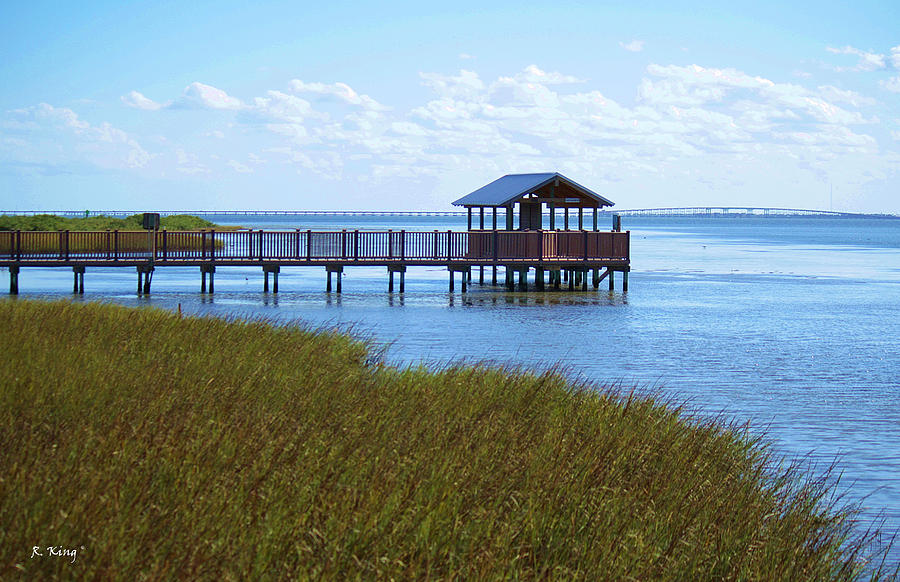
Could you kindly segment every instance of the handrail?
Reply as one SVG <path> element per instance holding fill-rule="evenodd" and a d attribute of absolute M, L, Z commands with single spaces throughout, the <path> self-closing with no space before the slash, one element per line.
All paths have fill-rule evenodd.
<path fill-rule="evenodd" d="M 629 232 L 536 230 L 530 231 L 504 231 L 484 230 L 462 231 L 345 231 L 295 231 L 246 230 L 238 231 L 161 231 L 148 235 L 147 231 L 71 231 L 49 232 L 25 231 L 0 231 L 0 260 L 23 262 L 31 260 L 67 262 L 90 261 L 94 262 L 147 260 L 157 263 L 195 261 L 222 263 L 275 261 L 312 262 L 330 261 L 344 263 L 381 261 L 410 263 L 419 261 L 500 263 L 513 260 L 584 262 L 600 260 L 629 261 L 630 237 Z"/>

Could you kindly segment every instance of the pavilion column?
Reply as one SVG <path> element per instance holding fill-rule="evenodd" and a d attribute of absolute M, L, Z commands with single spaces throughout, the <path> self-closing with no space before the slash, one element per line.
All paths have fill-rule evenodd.
<path fill-rule="evenodd" d="M 564 210 L 564 221 L 565 225 L 564 230 L 568 231 L 569 229 L 569 209 L 567 206 Z"/>
<path fill-rule="evenodd" d="M 578 211 L 578 229 L 579 231 L 583 230 L 583 208 L 579 206 Z"/>
<path fill-rule="evenodd" d="M 495 232 L 497 229 L 497 209 L 495 206 L 493 209 L 493 223 L 492 227 Z"/>
<path fill-rule="evenodd" d="M 555 202 L 551 201 L 549 204 L 550 217 L 549 230 L 555 230 L 555 217 L 556 211 Z"/>
<path fill-rule="evenodd" d="M 594 231 L 598 231 L 598 210 L 595 206 L 595 208 L 593 208 L 593 229 Z"/>
<path fill-rule="evenodd" d="M 513 209 L 511 205 L 506 207 L 506 230 L 512 231 L 514 228 Z"/>
<path fill-rule="evenodd" d="M 479 210 L 479 226 L 480 230 L 484 230 L 485 221 L 484 220 L 484 207 L 480 207 Z"/>
<path fill-rule="evenodd" d="M 472 208 L 468 206 L 467 211 L 467 230 L 471 231 L 472 229 Z"/>

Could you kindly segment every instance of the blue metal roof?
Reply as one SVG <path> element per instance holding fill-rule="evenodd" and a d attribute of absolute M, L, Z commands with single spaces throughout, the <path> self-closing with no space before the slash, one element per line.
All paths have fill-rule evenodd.
<path fill-rule="evenodd" d="M 558 173 L 535 173 L 531 174 L 512 174 L 504 176 L 451 203 L 457 206 L 487 206 L 492 207 L 505 206 L 523 196 L 546 186 L 558 178 L 560 183 L 568 186 L 581 194 L 598 202 L 599 206 L 613 206 L 613 202 L 580 185 Z"/>

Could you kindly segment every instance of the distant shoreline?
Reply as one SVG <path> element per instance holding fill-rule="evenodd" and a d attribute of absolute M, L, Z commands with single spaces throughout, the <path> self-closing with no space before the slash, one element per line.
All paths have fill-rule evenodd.
<path fill-rule="evenodd" d="M 842 212 L 810 209 L 738 207 L 686 207 L 609 210 L 599 210 L 600 215 L 618 215 L 631 217 L 678 218 L 763 218 L 786 217 L 856 218 L 900 219 L 899 214 Z M 186 215 L 205 217 L 230 216 L 447 216 L 463 217 L 467 215 L 467 211 L 425 211 L 333 210 L 152 210 L 163 216 Z M 53 215 L 71 218 L 98 217 L 128 217 L 143 212 L 135 210 L 103 210 L 99 211 L 71 210 L 0 210 L 0 216 L 20 216 Z"/>

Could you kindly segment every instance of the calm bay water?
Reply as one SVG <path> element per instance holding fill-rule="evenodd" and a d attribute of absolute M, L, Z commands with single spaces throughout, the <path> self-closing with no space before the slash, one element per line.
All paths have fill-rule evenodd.
<path fill-rule="evenodd" d="M 863 504 L 865 518 L 884 515 L 888 534 L 900 529 L 900 219 L 760 218 L 626 218 L 623 225 L 632 231 L 632 270 L 629 293 L 606 291 L 605 281 L 598 292 L 507 292 L 501 287 L 472 285 L 468 294 L 449 294 L 445 269 L 409 268 L 405 294 L 388 294 L 384 268 L 347 268 L 341 296 L 326 293 L 324 268 L 283 268 L 278 296 L 262 294 L 262 273 L 256 268 L 219 268 L 214 298 L 199 295 L 199 270 L 192 268 L 157 269 L 150 298 L 135 297 L 136 274 L 127 269 L 88 269 L 85 300 L 107 300 L 130 305 L 148 304 L 189 313 L 266 318 L 276 322 L 340 327 L 388 346 L 387 359 L 395 364 L 489 361 L 532 367 L 560 365 L 576 377 L 657 392 L 704 414 L 721 414 L 765 430 L 777 451 L 790 458 L 807 457 L 825 467 L 837 458 L 849 499 Z M 431 230 L 465 229 L 464 217 L 382 217 L 298 218 L 243 216 L 233 222 L 255 228 L 337 228 Z M 20 276 L 21 297 L 59 298 L 71 296 L 71 271 L 26 268 Z M 890 561 L 900 563 L 900 550 L 895 549 Z"/>

